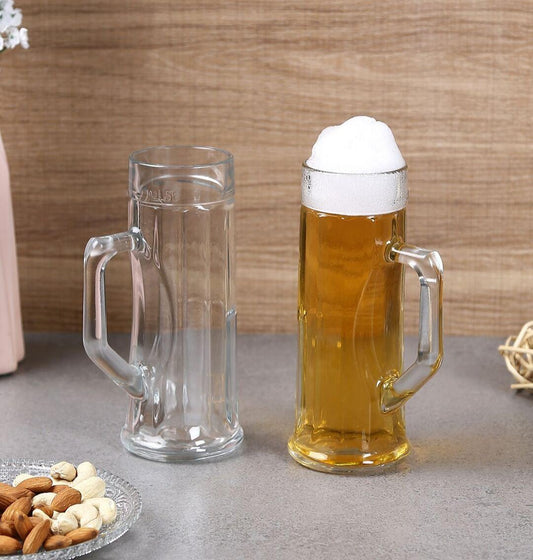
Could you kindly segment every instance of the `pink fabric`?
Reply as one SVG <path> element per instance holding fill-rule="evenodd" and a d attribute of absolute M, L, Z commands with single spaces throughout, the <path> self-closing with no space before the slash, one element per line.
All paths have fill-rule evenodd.
<path fill-rule="evenodd" d="M 24 356 L 24 348 L 21 315 L 16 250 L 14 225 L 8 164 L 2 140 L 0 135 L 0 375 L 15 371 L 19 362 Z"/>

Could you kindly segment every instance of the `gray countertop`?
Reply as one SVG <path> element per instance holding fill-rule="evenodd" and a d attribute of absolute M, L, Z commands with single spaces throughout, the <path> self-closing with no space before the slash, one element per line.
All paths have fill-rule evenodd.
<path fill-rule="evenodd" d="M 216 462 L 197 464 L 160 464 L 135 457 L 122 448 L 119 437 L 127 406 L 127 396 L 86 358 L 79 335 L 33 334 L 27 336 L 27 357 L 16 374 L 0 377 L 1 451 L 3 457 L 31 457 L 54 460 L 65 459 L 77 463 L 87 459 L 131 482 L 142 494 L 143 510 L 139 521 L 119 540 L 89 556 L 95 560 L 123 558 L 192 559 L 277 559 L 339 557 L 396 559 L 411 558 L 533 558 L 532 530 L 533 510 L 533 395 L 511 391 L 511 379 L 496 349 L 501 339 L 473 338 L 446 338 L 445 361 L 440 373 L 407 404 L 407 429 L 414 451 L 394 472 L 373 476 L 340 476 L 313 472 L 295 463 L 286 452 L 286 441 L 293 427 L 296 362 L 296 337 L 287 335 L 241 335 L 238 342 L 238 373 L 240 416 L 246 440 L 239 454 Z M 128 338 L 120 336 L 115 343 L 125 348 Z"/>

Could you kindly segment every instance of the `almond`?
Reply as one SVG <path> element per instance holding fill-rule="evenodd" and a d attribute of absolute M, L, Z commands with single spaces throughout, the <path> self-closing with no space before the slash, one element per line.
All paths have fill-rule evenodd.
<path fill-rule="evenodd" d="M 47 477 L 31 477 L 20 482 L 17 486 L 17 488 L 24 488 L 29 490 L 35 493 L 40 493 L 49 491 L 52 487 L 53 483 L 51 479 Z"/>
<path fill-rule="evenodd" d="M 72 539 L 66 536 L 62 535 L 52 535 L 46 539 L 43 545 L 46 551 L 64 548 L 72 545 L 73 543 Z"/>
<path fill-rule="evenodd" d="M 0 522 L 0 535 L 9 536 L 15 538 L 19 537 L 18 536 L 13 522 L 8 521 L 6 522 Z"/>
<path fill-rule="evenodd" d="M 21 511 L 26 514 L 26 515 L 30 513 L 32 505 L 32 499 L 29 497 L 21 497 L 13 502 L 13 503 L 6 508 L 0 519 L 0 521 L 14 521 L 14 517 L 16 512 Z"/>
<path fill-rule="evenodd" d="M 34 493 L 30 490 L 26 488 L 21 487 L 23 488 L 16 486 L 18 487 L 13 487 L 9 489 L 8 488 L 8 493 L 15 497 L 15 499 L 17 499 L 21 497 L 33 497 Z"/>
<path fill-rule="evenodd" d="M 14 526 L 17 533 L 21 540 L 24 541 L 28 534 L 30 533 L 34 526 L 29 517 L 23 512 L 20 511 L 15 513 L 14 520 Z"/>
<path fill-rule="evenodd" d="M 11 485 L 0 481 L 0 493 L 4 492 L 4 491 L 8 490 L 8 491 L 14 487 Z"/>
<path fill-rule="evenodd" d="M 56 493 L 56 494 L 61 492 L 66 489 L 70 487 L 69 485 L 65 484 L 54 484 L 50 490 L 50 492 Z"/>
<path fill-rule="evenodd" d="M 36 553 L 40 549 L 44 542 L 50 534 L 50 520 L 42 520 L 39 524 L 35 526 L 27 536 L 25 540 L 22 548 L 23 554 L 29 554 Z"/>
<path fill-rule="evenodd" d="M 19 541 L 9 536 L 1 535 L 0 538 L 0 555 L 5 555 L 12 554 L 18 551 L 22 548 L 22 543 Z"/>
<path fill-rule="evenodd" d="M 62 512 L 66 511 L 69 507 L 76 504 L 81 503 L 81 493 L 77 490 L 69 487 L 65 490 L 57 494 L 51 504 L 51 508 L 55 511 Z"/>
<path fill-rule="evenodd" d="M 34 476 L 28 473 L 19 473 L 13 480 L 11 484 L 14 488 L 24 480 L 29 478 L 33 478 L 31 477 Z"/>
<path fill-rule="evenodd" d="M 11 504 L 19 498 L 27 496 L 33 497 L 33 493 L 29 490 L 24 488 L 12 487 L 8 485 L 0 487 L 0 510 L 4 510 Z"/>
<path fill-rule="evenodd" d="M 33 516 L 33 515 L 29 517 L 29 521 L 30 521 L 33 527 L 34 527 L 39 524 L 42 520 L 43 518 L 35 516 Z"/>
<path fill-rule="evenodd" d="M 28 497 L 33 498 L 35 494 L 35 493 L 30 490 L 26 488 L 23 488 L 15 487 L 12 492 L 19 497 Z"/>
<path fill-rule="evenodd" d="M 1 487 L 0 490 L 0 511 L 2 511 L 6 509 L 9 505 L 13 503 L 16 499 L 7 488 Z"/>
<path fill-rule="evenodd" d="M 92 539 L 96 537 L 98 532 L 95 528 L 82 527 L 69 532 L 66 536 L 72 540 L 72 544 L 75 545 Z"/>

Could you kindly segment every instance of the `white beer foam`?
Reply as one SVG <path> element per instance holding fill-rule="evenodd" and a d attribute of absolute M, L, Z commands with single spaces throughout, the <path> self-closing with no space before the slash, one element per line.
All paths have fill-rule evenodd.
<path fill-rule="evenodd" d="M 307 162 L 308 166 L 317 170 L 341 173 L 379 173 L 397 170 L 405 167 L 405 163 L 391 130 L 386 124 L 368 116 L 356 116 L 349 119 L 340 125 L 327 127 L 319 135 L 312 149 L 312 153 Z"/>
<path fill-rule="evenodd" d="M 397 211 L 407 204 L 407 185 L 405 163 L 391 130 L 386 124 L 367 116 L 356 116 L 337 126 L 328 127 L 321 132 L 304 167 L 302 185 L 302 205 L 323 212 L 348 215 L 358 215 L 381 214 Z"/>

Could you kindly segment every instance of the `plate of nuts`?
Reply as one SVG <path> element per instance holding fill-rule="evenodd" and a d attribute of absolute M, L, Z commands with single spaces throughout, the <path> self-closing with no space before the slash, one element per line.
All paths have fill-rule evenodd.
<path fill-rule="evenodd" d="M 65 560 L 83 555 L 103 547 L 122 536 L 139 517 L 142 505 L 140 494 L 131 484 L 113 474 L 97 468 L 89 462 L 83 462 L 76 466 L 66 461 L 50 462 L 28 459 L 0 460 L 0 556 L 21 554 L 28 559 Z"/>

